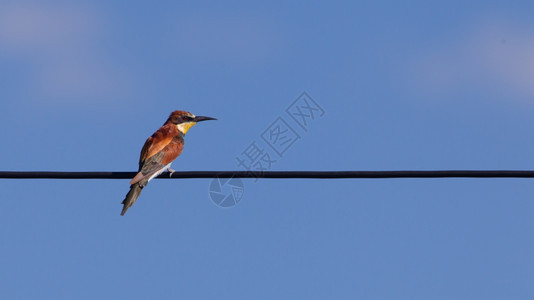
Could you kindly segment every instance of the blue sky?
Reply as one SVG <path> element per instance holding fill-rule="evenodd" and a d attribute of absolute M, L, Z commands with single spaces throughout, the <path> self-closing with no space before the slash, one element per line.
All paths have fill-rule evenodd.
<path fill-rule="evenodd" d="M 301 137 L 272 166 L 271 170 L 534 169 L 532 154 L 534 147 L 534 25 L 531 1 L 444 1 L 248 2 L 242 1 L 179 3 L 172 1 L 145 2 L 103 1 L 80 2 L 4 1 L 0 2 L 0 57 L 2 170 L 111 171 L 135 171 L 142 143 L 161 125 L 172 110 L 181 109 L 220 119 L 199 124 L 187 133 L 185 150 L 172 166 L 177 170 L 237 170 L 236 158 L 265 131 L 304 90 L 324 109 L 324 115 L 310 122 L 306 132 L 290 123 Z M 119 216 L 122 200 L 128 189 L 128 180 L 2 180 L 0 211 L 0 295 L 6 299 L 173 299 L 177 298 L 224 299 L 323 298 L 408 299 L 532 299 L 534 274 L 534 185 L 531 179 L 261 180 L 244 180 L 244 196 L 237 206 L 225 209 L 214 205 L 209 196 L 210 179 L 153 180 L 124 217 Z"/>

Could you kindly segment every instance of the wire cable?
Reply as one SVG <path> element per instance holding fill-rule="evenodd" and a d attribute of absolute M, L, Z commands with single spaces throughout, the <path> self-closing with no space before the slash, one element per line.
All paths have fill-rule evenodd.
<path fill-rule="evenodd" d="M 257 171 L 177 171 L 171 174 L 166 172 L 157 177 L 161 179 L 212 178 L 263 178 L 280 179 L 297 178 L 320 179 L 345 179 L 356 178 L 367 179 L 390 178 L 534 178 L 534 171 L 530 170 L 399 170 L 397 171 L 265 171 L 261 172 Z M 27 171 L 0 171 L 0 179 L 130 179 L 134 177 L 137 172 L 71 172 Z"/>

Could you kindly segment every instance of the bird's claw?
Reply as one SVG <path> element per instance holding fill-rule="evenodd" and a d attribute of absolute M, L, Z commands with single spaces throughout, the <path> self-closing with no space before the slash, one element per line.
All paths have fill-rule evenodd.
<path fill-rule="evenodd" d="M 169 168 L 171 167 L 167 167 L 167 171 L 171 174 L 169 174 L 170 179 L 172 176 L 175 171 L 176 170 Z"/>

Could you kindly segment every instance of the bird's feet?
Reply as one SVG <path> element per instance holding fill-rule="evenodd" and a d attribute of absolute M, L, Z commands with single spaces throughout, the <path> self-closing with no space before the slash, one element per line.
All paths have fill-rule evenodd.
<path fill-rule="evenodd" d="M 175 171 L 176 170 L 169 168 L 171 167 L 167 167 L 167 171 L 171 174 L 169 174 L 170 179 L 172 176 Z"/>

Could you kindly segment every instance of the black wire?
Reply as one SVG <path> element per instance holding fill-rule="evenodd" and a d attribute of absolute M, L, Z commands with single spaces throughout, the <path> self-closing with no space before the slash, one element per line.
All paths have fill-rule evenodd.
<path fill-rule="evenodd" d="M 174 172 L 170 178 L 169 173 L 163 173 L 158 178 L 166 179 L 189 178 L 305 178 L 328 179 L 355 178 L 462 178 L 534 178 L 534 171 L 526 170 L 430 170 L 412 171 L 408 170 L 406 171 L 266 171 L 262 172 L 246 171 L 186 171 Z M 137 172 L 49 172 L 33 171 L 29 172 L 23 171 L 0 171 L 0 178 L 9 179 L 130 179 L 134 177 Z"/>

